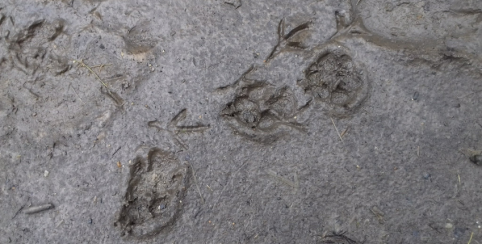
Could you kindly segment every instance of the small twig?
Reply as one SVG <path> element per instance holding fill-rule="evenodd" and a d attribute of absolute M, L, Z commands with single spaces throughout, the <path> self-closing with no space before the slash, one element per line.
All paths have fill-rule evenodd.
<path fill-rule="evenodd" d="M 473 235 L 473 232 L 472 232 L 469 240 L 468 243 L 469 244 L 471 243 Z"/>
<path fill-rule="evenodd" d="M 49 203 L 50 204 L 46 204 L 38 206 L 31 207 L 26 210 L 25 211 L 26 214 L 33 214 L 37 213 L 54 208 L 53 204 Z"/>
<path fill-rule="evenodd" d="M 84 63 L 82 59 L 78 60 L 74 60 L 73 63 L 77 63 L 76 62 L 80 64 L 81 66 L 86 68 L 100 81 L 103 86 L 107 88 L 107 89 L 110 94 L 110 90 L 109 90 L 107 85 L 93 69 L 89 66 Z"/>
<path fill-rule="evenodd" d="M 121 145 L 120 147 L 116 149 L 116 151 L 112 154 L 112 158 L 121 148 Z"/>
<path fill-rule="evenodd" d="M 20 207 L 20 208 L 15 214 L 12 218 L 12 220 L 16 217 L 21 210 L 26 206 L 24 205 Z"/>
<path fill-rule="evenodd" d="M 100 65 L 90 67 L 93 69 L 96 68 L 99 68 L 99 72 L 101 72 L 103 68 L 107 66 L 111 66 L 111 64 L 104 64 Z"/>
<path fill-rule="evenodd" d="M 333 119 L 333 118 L 330 117 L 331 120 L 338 135 L 341 141 L 343 142 L 342 136 L 340 134 L 337 128 Z"/>
<path fill-rule="evenodd" d="M 350 127 L 347 127 L 341 134 L 340 136 L 342 137 L 349 131 Z"/>

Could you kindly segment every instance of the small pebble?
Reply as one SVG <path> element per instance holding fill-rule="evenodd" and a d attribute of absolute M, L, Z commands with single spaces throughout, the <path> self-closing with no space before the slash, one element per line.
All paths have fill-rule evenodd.
<path fill-rule="evenodd" d="M 49 173 L 49 171 L 45 170 L 44 173 L 44 177 L 48 177 Z"/>
<path fill-rule="evenodd" d="M 427 180 L 431 177 L 431 174 L 427 173 L 424 173 L 423 176 L 424 179 Z"/>
<path fill-rule="evenodd" d="M 453 224 L 449 223 L 446 223 L 445 226 L 446 229 L 450 229 L 453 228 Z"/>

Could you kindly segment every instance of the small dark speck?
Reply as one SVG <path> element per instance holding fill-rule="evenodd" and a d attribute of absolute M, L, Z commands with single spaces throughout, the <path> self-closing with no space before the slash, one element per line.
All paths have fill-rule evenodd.
<path fill-rule="evenodd" d="M 101 49 L 105 49 L 105 47 L 102 43 L 100 46 Z"/>
<path fill-rule="evenodd" d="M 423 176 L 424 179 L 427 180 L 431 178 L 431 174 L 427 173 L 424 173 Z"/>

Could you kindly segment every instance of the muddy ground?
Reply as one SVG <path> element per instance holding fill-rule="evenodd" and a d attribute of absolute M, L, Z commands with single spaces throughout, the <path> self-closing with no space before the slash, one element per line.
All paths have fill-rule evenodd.
<path fill-rule="evenodd" d="M 0 5 L 0 243 L 482 243 L 481 137 L 482 133 L 482 1 L 353 0 L 271 1 L 225 0 L 190 1 L 4 0 Z"/>

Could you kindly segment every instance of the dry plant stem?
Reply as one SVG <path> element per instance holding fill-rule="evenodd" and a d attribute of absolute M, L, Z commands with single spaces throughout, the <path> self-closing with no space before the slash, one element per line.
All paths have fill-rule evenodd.
<path fill-rule="evenodd" d="M 473 232 L 472 232 L 469 240 L 468 243 L 469 244 L 471 243 L 473 236 Z"/>
<path fill-rule="evenodd" d="M 38 206 L 31 207 L 25 210 L 25 213 L 28 214 L 33 214 L 41 212 L 47 210 L 52 209 L 54 207 L 53 204 L 49 204 L 51 203 L 47 204 L 46 204 Z"/>
<path fill-rule="evenodd" d="M 342 136 L 340 134 L 334 122 L 333 118 L 330 118 L 338 135 L 341 141 L 343 142 Z"/>
<path fill-rule="evenodd" d="M 341 134 L 340 136 L 343 138 L 345 134 L 349 131 L 350 127 L 347 127 Z"/>
<path fill-rule="evenodd" d="M 103 86 L 107 88 L 107 89 L 110 94 L 110 91 L 107 85 L 92 68 L 84 63 L 82 59 L 80 60 L 74 60 L 74 62 L 78 62 L 81 66 L 87 68 L 100 82 Z"/>
<path fill-rule="evenodd" d="M 103 65 L 98 65 L 90 67 L 90 68 L 94 69 L 95 68 L 99 68 L 99 72 L 101 72 L 103 68 L 107 66 L 111 66 L 111 64 L 101 64 Z"/>

